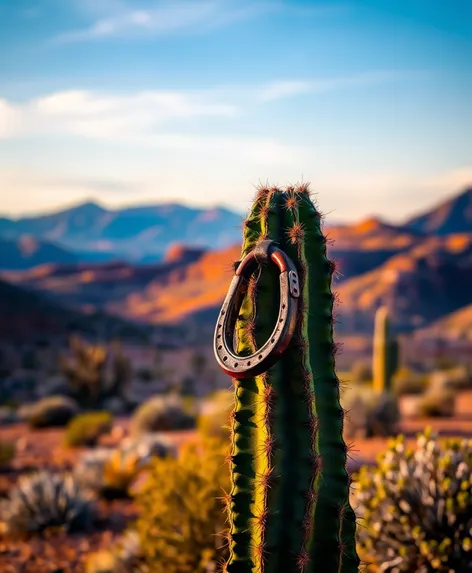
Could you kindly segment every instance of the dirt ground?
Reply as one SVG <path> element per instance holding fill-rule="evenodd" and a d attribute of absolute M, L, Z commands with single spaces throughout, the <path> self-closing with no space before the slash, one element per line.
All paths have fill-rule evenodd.
<path fill-rule="evenodd" d="M 89 553 L 104 548 L 109 548 L 135 517 L 135 508 L 132 500 L 116 500 L 111 502 L 99 501 L 99 515 L 93 533 L 68 535 L 61 532 L 20 540 L 14 540 L 0 537 L 0 573 L 85 573 L 84 563 Z M 56 470 L 71 469 L 83 449 L 67 449 L 62 446 L 63 429 L 30 430 L 24 423 L 0 428 L 0 439 L 16 441 L 18 453 L 10 468 L 0 471 L 0 497 L 4 497 L 20 476 L 40 468 Z M 457 416 L 449 419 L 406 419 L 402 421 L 400 429 L 406 436 L 409 443 L 414 446 L 416 434 L 430 424 L 441 436 L 459 436 L 472 438 L 472 391 L 459 395 L 457 403 Z M 355 439 L 352 444 L 348 466 L 350 472 L 356 471 L 361 464 L 373 464 L 377 455 L 385 449 L 386 440 L 382 438 Z M 119 419 L 115 424 L 114 432 L 105 439 L 105 443 L 116 443 L 127 433 L 127 420 Z M 191 431 L 168 433 L 169 438 L 178 446 L 195 437 L 195 433 Z"/>

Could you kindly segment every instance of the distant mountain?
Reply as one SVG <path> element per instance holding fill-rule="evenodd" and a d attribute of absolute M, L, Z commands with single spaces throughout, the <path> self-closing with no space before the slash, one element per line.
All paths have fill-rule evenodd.
<path fill-rule="evenodd" d="M 375 217 L 370 217 L 358 223 L 349 225 L 339 225 L 327 226 L 325 230 L 328 241 L 329 256 L 335 260 L 339 274 L 339 280 L 345 280 L 372 270 L 385 262 L 392 256 L 408 249 L 419 243 L 426 236 L 422 233 L 407 229 L 403 227 L 390 224 Z"/>
<path fill-rule="evenodd" d="M 80 263 L 61 265 L 44 265 L 23 271 L 9 271 L 1 273 L 1 278 L 19 286 L 45 293 L 69 307 L 84 310 L 105 310 L 114 303 L 123 301 L 128 297 L 141 293 L 153 281 L 166 281 L 170 274 L 190 265 L 203 256 L 204 251 L 196 248 L 187 248 L 180 245 L 172 245 L 164 256 L 164 261 L 160 263 L 133 265 L 127 262 L 115 261 L 100 264 Z"/>
<path fill-rule="evenodd" d="M 7 239 L 16 239 L 26 233 L 38 239 L 51 242 L 71 251 L 85 253 L 80 260 L 90 260 L 86 253 L 93 253 L 97 256 L 126 260 L 138 263 L 147 262 L 155 262 L 161 259 L 171 244 L 177 242 L 204 248 L 220 248 L 230 245 L 239 239 L 242 216 L 224 208 L 198 209 L 176 204 L 167 204 L 133 207 L 115 210 L 109 210 L 93 202 L 89 202 L 51 214 L 12 220 L 4 218 L 0 220 L 0 237 Z"/>
<path fill-rule="evenodd" d="M 441 203 L 432 209 L 409 220 L 405 225 L 410 230 L 422 232 L 428 234 L 445 235 L 453 233 L 467 233 L 472 232 L 472 186 L 463 190 L 462 192 L 448 200 Z"/>
<path fill-rule="evenodd" d="M 69 264 L 77 261 L 77 256 L 69 251 L 52 244 L 34 238 L 30 236 L 24 235 L 14 240 L 0 239 L 0 269 L 5 270 L 14 270 L 27 269 L 39 265 L 53 262 L 57 264 Z"/>
<path fill-rule="evenodd" d="M 127 296 L 124 300 L 107 305 L 108 311 L 128 319 L 150 324 L 167 323 L 178 323 L 189 318 L 194 318 L 206 323 L 214 321 L 227 291 L 233 272 L 233 262 L 239 259 L 241 250 L 239 244 L 219 251 L 210 251 L 191 264 L 176 269 L 152 281 L 141 292 L 137 291 Z"/>
<path fill-rule="evenodd" d="M 472 235 L 453 235 L 445 238 L 425 238 L 408 249 L 394 255 L 374 269 L 347 279 L 342 275 L 333 288 L 340 296 L 338 332 L 343 333 L 371 333 L 376 308 L 384 303 L 391 308 L 395 326 L 402 331 L 410 331 L 428 324 L 472 301 Z M 165 276 L 163 280 L 157 279 L 150 282 L 143 291 L 131 294 L 118 304 L 107 305 L 107 310 L 127 318 L 149 323 L 178 322 L 192 317 L 207 321 L 214 321 L 227 290 L 232 274 L 232 263 L 239 258 L 240 248 L 236 246 L 229 249 L 209 252 L 195 262 Z M 353 251 L 354 256 L 360 252 Z"/>
<path fill-rule="evenodd" d="M 192 321 L 196 325 L 212 325 L 228 287 L 232 272 L 232 264 L 240 255 L 240 215 L 219 209 L 207 210 L 192 209 L 174 204 L 109 211 L 92 202 L 70 210 L 29 220 L 28 225 L 51 241 L 74 241 L 75 248 L 89 252 L 98 245 L 109 253 L 121 254 L 123 259 L 99 263 L 84 262 L 83 256 L 74 251 L 79 261 L 42 265 L 26 270 L 20 267 L 1 273 L 0 279 L 46 294 L 68 307 L 87 312 L 98 311 L 130 321 L 151 325 Z M 380 305 L 386 305 L 391 309 L 393 324 L 402 332 L 427 328 L 472 303 L 472 231 L 470 213 L 472 188 L 403 225 L 395 225 L 374 217 L 349 225 L 326 225 L 329 257 L 336 261 L 338 273 L 334 287 L 340 297 L 338 333 L 343 336 L 371 332 L 375 310 Z M 12 229 L 21 230 L 25 220 L 16 221 L 0 220 L 0 232 L 11 235 Z M 452 229 L 466 229 L 461 232 L 448 232 Z"/>
<path fill-rule="evenodd" d="M 444 338 L 460 340 L 472 340 L 472 304 L 470 304 L 434 322 L 425 329 L 421 329 L 417 334 L 418 338 Z"/>
<path fill-rule="evenodd" d="M 372 329 L 375 310 L 382 305 L 389 306 L 395 326 L 404 331 L 420 328 L 472 302 L 472 234 L 457 234 L 444 237 L 429 237 L 408 250 L 393 256 L 377 268 L 343 282 L 336 287 L 341 301 L 340 310 L 340 331 L 359 332 L 368 331 Z"/>

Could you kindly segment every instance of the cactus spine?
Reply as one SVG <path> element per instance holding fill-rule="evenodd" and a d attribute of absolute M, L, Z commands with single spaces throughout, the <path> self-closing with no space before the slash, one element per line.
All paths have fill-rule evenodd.
<path fill-rule="evenodd" d="M 244 227 L 243 257 L 262 240 L 274 240 L 294 262 L 298 270 L 302 292 L 296 333 L 287 351 L 277 363 L 262 375 L 235 381 L 235 407 L 232 424 L 231 476 L 232 488 L 228 495 L 230 560 L 226 566 L 227 573 L 352 573 L 358 571 L 359 563 L 355 545 L 356 516 L 349 503 L 349 479 L 346 468 L 347 448 L 342 436 L 343 412 L 339 400 L 339 382 L 335 372 L 331 280 L 334 266 L 326 256 L 326 241 L 321 229 L 321 217 L 310 197 L 308 185 L 284 190 L 260 188 Z M 237 323 L 238 353 L 246 356 L 261 347 L 270 334 L 279 311 L 279 274 L 269 266 L 251 278 Z"/>
<path fill-rule="evenodd" d="M 398 343 L 391 331 L 388 310 L 386 307 L 381 307 L 376 311 L 374 332 L 373 351 L 373 382 L 374 390 L 379 393 L 392 391 L 392 378 L 398 367 Z"/>

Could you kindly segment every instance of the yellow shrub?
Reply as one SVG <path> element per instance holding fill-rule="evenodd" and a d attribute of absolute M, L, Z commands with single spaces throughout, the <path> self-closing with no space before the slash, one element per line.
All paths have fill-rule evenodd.
<path fill-rule="evenodd" d="M 149 568 L 150 573 L 205 573 L 212 564 L 219 566 L 227 557 L 227 544 L 223 534 L 226 527 L 223 498 L 230 488 L 229 469 L 224 459 L 229 452 L 229 442 L 216 439 L 205 438 L 201 444 L 189 444 L 183 447 L 178 458 L 157 459 L 153 461 L 148 479 L 136 497 L 140 515 L 135 525 L 139 536 L 144 559 Z"/>

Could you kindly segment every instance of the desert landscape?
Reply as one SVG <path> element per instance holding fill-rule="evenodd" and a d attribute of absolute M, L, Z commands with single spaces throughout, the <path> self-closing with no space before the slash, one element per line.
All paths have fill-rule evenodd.
<path fill-rule="evenodd" d="M 0 1 L 0 279 L 0 573 L 472 573 L 472 80 L 472 2 L 431 0 L 43 0 Z"/>
<path fill-rule="evenodd" d="M 146 571 L 149 564 L 140 527 L 146 496 L 155 471 L 175 471 L 169 465 L 190 455 L 191 448 L 205 448 L 208 440 L 216 440 L 220 457 L 229 443 L 228 424 L 234 398 L 232 380 L 217 367 L 211 346 L 216 319 L 241 250 L 237 241 L 242 222 L 235 213 L 228 214 L 236 229 L 211 245 L 195 230 L 196 243 L 164 241 L 165 233 L 146 207 L 146 218 L 106 261 L 92 261 L 78 238 L 96 228 L 97 240 L 107 244 L 107 226 L 129 215 L 125 212 L 106 213 L 105 225 L 103 210 L 81 205 L 71 210 L 29 220 L 27 237 L 21 221 L 3 221 L 2 240 L 9 247 L 1 252 L 2 322 L 1 336 L 0 485 L 3 530 L 1 534 L 0 570 L 7 572 L 81 572 Z M 350 225 L 324 225 L 329 254 L 336 263 L 333 288 L 337 294 L 335 340 L 341 343 L 337 356 L 337 371 L 345 413 L 344 438 L 349 447 L 347 470 L 356 477 L 361 467 L 373 468 L 392 437 L 402 434 L 408 447 L 415 448 L 416 436 L 430 426 L 441 439 L 457 438 L 469 440 L 472 429 L 472 382 L 469 272 L 472 240 L 472 189 L 468 188 L 399 226 L 374 218 Z M 180 570 L 210 571 L 226 553 L 212 538 L 201 542 L 212 557 L 203 570 L 193 561 L 197 556 L 190 554 Z M 150 226 L 162 242 L 155 261 L 136 261 L 124 253 L 141 252 L 142 236 L 150 237 Z M 376 373 L 375 359 L 395 342 L 397 354 L 382 382 Z M 213 221 L 213 232 L 229 228 L 226 213 L 192 213 L 193 220 Z M 382 311 L 390 326 L 381 350 L 376 350 L 377 322 Z M 64 260 L 68 241 L 80 247 Z M 175 206 L 165 209 L 167 227 L 173 211 L 180 212 Z M 164 558 L 155 571 L 171 567 Z M 59 247 L 47 248 L 52 235 Z M 223 487 L 227 476 L 222 475 L 218 487 Z"/>

